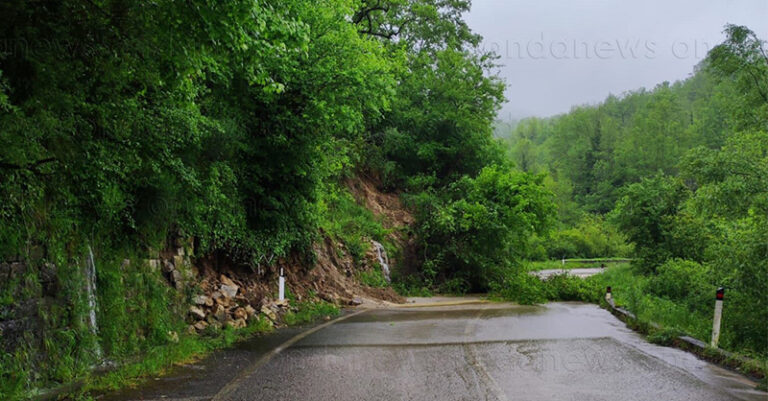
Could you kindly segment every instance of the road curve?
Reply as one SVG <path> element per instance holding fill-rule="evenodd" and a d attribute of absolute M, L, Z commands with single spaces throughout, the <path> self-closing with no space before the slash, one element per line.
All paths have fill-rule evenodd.
<path fill-rule="evenodd" d="M 311 333 L 262 363 L 259 357 L 241 365 L 241 378 L 232 386 L 232 380 L 219 379 L 217 389 L 194 392 L 194 380 L 204 380 L 205 374 L 183 381 L 170 382 L 182 388 L 161 387 L 133 399 L 198 400 L 219 399 L 227 401 L 282 400 L 565 400 L 647 400 L 658 401 L 693 400 L 697 401 L 768 400 L 768 394 L 754 390 L 754 383 L 679 350 L 649 344 L 606 311 L 592 305 L 577 303 L 554 303 L 540 306 L 521 306 L 509 304 L 482 304 L 433 307 L 371 310 Z M 218 370 L 214 362 L 203 368 L 214 377 Z M 246 369 L 250 366 L 259 366 L 251 372 Z M 122 400 L 132 399 L 128 394 Z"/>

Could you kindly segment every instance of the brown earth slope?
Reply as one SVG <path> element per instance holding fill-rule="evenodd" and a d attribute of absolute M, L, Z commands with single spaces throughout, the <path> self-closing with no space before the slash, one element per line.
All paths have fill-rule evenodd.
<path fill-rule="evenodd" d="M 357 263 L 342 243 L 324 235 L 323 240 L 313 245 L 314 262 L 298 254 L 276 260 L 268 266 L 255 268 L 235 265 L 221 255 L 210 255 L 192 260 L 193 279 L 202 293 L 195 297 L 196 304 L 190 311 L 189 322 L 198 330 L 203 330 L 207 326 L 229 324 L 237 327 L 243 325 L 248 319 L 261 313 L 267 316 L 278 315 L 290 306 L 276 301 L 278 289 L 278 278 L 280 270 L 284 272 L 289 293 L 299 302 L 315 297 L 342 306 L 388 302 L 401 303 L 405 300 L 389 287 L 377 288 L 362 285 L 357 278 L 360 272 L 380 268 L 377 255 L 372 243 L 364 258 Z M 382 225 L 391 230 L 390 241 L 402 249 L 397 255 L 408 255 L 404 250 L 410 247 L 406 228 L 413 222 L 413 216 L 404 208 L 398 194 L 381 192 L 375 178 L 363 177 L 349 180 L 345 183 L 357 201 L 382 219 Z M 390 257 L 390 265 L 400 262 Z M 178 250 L 165 253 L 178 254 Z"/>

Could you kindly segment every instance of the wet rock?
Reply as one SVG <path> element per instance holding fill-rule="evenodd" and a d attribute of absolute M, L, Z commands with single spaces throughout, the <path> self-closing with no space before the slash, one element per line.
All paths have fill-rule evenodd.
<path fill-rule="evenodd" d="M 273 322 L 277 322 L 277 314 L 271 309 L 265 305 L 266 306 L 262 306 L 260 312 L 266 316 L 267 318 Z"/>
<path fill-rule="evenodd" d="M 226 276 L 221 274 L 220 278 L 221 284 L 220 291 L 224 297 L 229 298 L 235 298 L 239 289 L 239 286 Z"/>
<path fill-rule="evenodd" d="M 220 280 L 222 285 L 234 286 L 237 287 L 237 284 L 228 277 L 227 276 L 222 274 L 221 276 L 220 274 Z"/>
<path fill-rule="evenodd" d="M 183 287 L 183 278 L 181 273 L 177 270 L 173 270 L 171 273 L 171 276 L 174 287 L 178 290 L 181 290 Z"/>
<path fill-rule="evenodd" d="M 234 310 L 233 314 L 232 314 L 235 319 L 246 319 L 248 318 L 248 314 L 244 308 L 240 307 L 239 307 Z"/>
<path fill-rule="evenodd" d="M 222 284 L 220 288 L 220 291 L 224 297 L 229 298 L 234 298 L 237 294 L 239 287 L 235 285 L 236 286 L 231 286 L 226 284 Z"/>
<path fill-rule="evenodd" d="M 198 331 L 201 331 L 206 329 L 209 325 L 209 323 L 203 320 L 204 321 L 200 321 L 194 324 L 194 328 Z"/>
<path fill-rule="evenodd" d="M 246 327 L 247 325 L 246 321 L 243 319 L 236 319 L 227 322 L 227 325 L 235 329 L 238 329 Z"/>
<path fill-rule="evenodd" d="M 358 306 L 362 304 L 363 302 L 362 298 L 356 297 L 352 299 L 349 304 L 354 306 Z"/>
<path fill-rule="evenodd" d="M 212 297 L 216 304 L 225 307 L 229 307 L 230 303 L 230 301 L 223 293 L 219 291 L 215 291 L 212 295 Z"/>
<path fill-rule="evenodd" d="M 206 295 L 198 295 L 193 298 L 193 302 L 197 305 L 202 305 L 206 306 L 211 307 L 215 304 L 212 298 Z"/>
<path fill-rule="evenodd" d="M 215 319 L 220 322 L 224 323 L 230 320 L 229 315 L 224 307 L 220 305 L 217 305 L 214 314 Z"/>
<path fill-rule="evenodd" d="M 205 319 L 206 315 L 204 311 L 200 308 L 196 306 L 191 306 L 189 310 L 189 314 L 198 320 L 200 320 Z"/>
<path fill-rule="evenodd" d="M 283 299 L 285 300 L 277 300 L 273 302 L 273 305 L 280 308 L 286 308 L 289 306 L 289 302 L 288 299 Z"/>
<path fill-rule="evenodd" d="M 246 305 L 244 308 L 244 309 L 247 314 L 248 318 L 250 318 L 254 316 L 257 312 L 251 305 Z"/>
<path fill-rule="evenodd" d="M 162 264 L 162 271 L 167 274 L 172 272 L 175 270 L 175 266 L 174 265 L 171 261 L 167 260 L 164 260 Z"/>
<path fill-rule="evenodd" d="M 50 263 L 45 263 L 41 269 L 39 274 L 40 282 L 42 289 L 43 296 L 55 296 L 59 291 L 59 282 L 57 274 L 57 270 L 55 265 Z"/>

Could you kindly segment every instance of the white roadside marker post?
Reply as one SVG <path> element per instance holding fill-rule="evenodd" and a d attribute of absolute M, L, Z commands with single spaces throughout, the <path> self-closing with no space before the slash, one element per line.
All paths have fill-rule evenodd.
<path fill-rule="evenodd" d="M 279 282 L 279 301 L 283 301 L 285 298 L 285 279 L 283 270 L 282 267 L 280 271 Z"/>
<path fill-rule="evenodd" d="M 717 288 L 716 297 L 715 310 L 714 314 L 711 344 L 712 347 L 717 348 L 719 340 L 721 323 L 722 313 L 724 294 L 724 287 Z"/>
<path fill-rule="evenodd" d="M 605 299 L 608 304 L 612 306 L 614 305 L 613 303 L 612 294 L 612 290 L 611 286 L 607 286 L 606 291 Z"/>

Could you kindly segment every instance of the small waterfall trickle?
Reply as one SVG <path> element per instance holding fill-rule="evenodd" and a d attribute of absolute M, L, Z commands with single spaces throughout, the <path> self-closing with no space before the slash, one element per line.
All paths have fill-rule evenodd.
<path fill-rule="evenodd" d="M 88 255 L 86 261 L 86 267 L 85 271 L 86 277 L 86 288 L 89 313 L 88 320 L 90 330 L 95 339 L 96 343 L 94 351 L 96 355 L 97 359 L 101 360 L 102 356 L 102 351 L 98 339 L 97 307 L 96 288 L 96 269 L 93 252 L 90 246 L 88 246 Z"/>
<path fill-rule="evenodd" d="M 378 260 L 381 266 L 382 272 L 387 282 L 389 283 L 391 282 L 390 275 L 390 269 L 387 255 L 385 249 L 382 244 L 372 239 L 372 243 L 377 253 Z"/>

